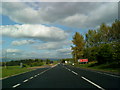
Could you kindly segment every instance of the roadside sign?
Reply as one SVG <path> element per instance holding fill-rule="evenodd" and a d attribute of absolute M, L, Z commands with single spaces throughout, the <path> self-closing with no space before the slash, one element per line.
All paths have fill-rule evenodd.
<path fill-rule="evenodd" d="M 78 59 L 78 62 L 88 62 L 88 59 Z"/>

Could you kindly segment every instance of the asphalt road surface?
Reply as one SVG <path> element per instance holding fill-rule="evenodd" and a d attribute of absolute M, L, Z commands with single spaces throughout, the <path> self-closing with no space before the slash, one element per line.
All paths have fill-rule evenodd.
<path fill-rule="evenodd" d="M 86 70 L 74 67 L 61 64 L 54 65 L 56 66 L 46 68 L 42 68 L 32 71 L 18 75 L 7 78 L 2 80 L 2 86 L 3 90 L 5 88 L 87 88 L 92 89 L 90 88 L 97 89 L 105 90 L 110 89 L 120 89 L 120 77 L 118 76 L 105 73 L 98 72 L 94 71 Z"/>

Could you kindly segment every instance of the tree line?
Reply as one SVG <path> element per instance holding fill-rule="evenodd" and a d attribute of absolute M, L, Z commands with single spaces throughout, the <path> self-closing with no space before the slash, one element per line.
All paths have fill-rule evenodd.
<path fill-rule="evenodd" d="M 94 30 L 90 29 L 85 35 L 86 36 L 84 36 L 78 32 L 77 31 L 73 37 L 73 41 L 72 39 L 73 45 L 74 46 L 71 46 L 73 58 L 75 63 L 77 63 L 77 60 L 81 58 L 88 58 L 90 62 L 91 61 L 96 61 L 100 64 L 112 62 L 115 62 L 120 63 L 120 20 L 116 20 L 111 24 L 113 25 L 107 25 L 104 23 L 102 23 L 98 29 Z"/>
<path fill-rule="evenodd" d="M 45 64 L 49 64 L 53 63 L 53 61 L 49 59 L 44 60 L 40 59 L 22 59 L 24 60 L 19 60 L 6 62 L 2 62 L 2 66 L 6 66 L 4 65 L 11 66 L 15 66 L 20 65 L 21 62 L 23 65 L 23 67 L 31 66 L 29 67 L 37 66 L 41 66 Z"/>

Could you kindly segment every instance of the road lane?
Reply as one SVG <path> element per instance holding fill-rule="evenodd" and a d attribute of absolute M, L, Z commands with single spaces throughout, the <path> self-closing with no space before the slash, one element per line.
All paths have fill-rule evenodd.
<path fill-rule="evenodd" d="M 21 82 L 22 82 L 31 77 L 37 74 L 50 68 L 51 67 L 47 68 L 42 68 L 38 69 L 28 72 L 14 76 L 7 78 L 2 80 L 2 88 L 12 88 L 12 86 L 16 85 Z"/>
<path fill-rule="evenodd" d="M 49 70 L 35 78 L 34 78 L 26 83 L 23 83 L 19 86 L 16 88 L 98 88 L 94 86 L 95 85 L 90 84 L 81 78 L 77 76 L 71 72 L 65 69 L 62 65 L 59 65 Z"/>
<path fill-rule="evenodd" d="M 67 65 L 68 66 L 65 65 L 63 66 L 77 73 L 81 76 L 83 76 L 96 83 L 97 84 L 98 84 L 106 89 L 111 88 L 116 89 L 114 88 L 119 89 L 120 89 L 120 78 L 119 77 L 115 77 L 111 75 L 108 75 L 100 73 L 94 72 L 90 70 L 81 69 L 81 68 L 72 67 Z"/>

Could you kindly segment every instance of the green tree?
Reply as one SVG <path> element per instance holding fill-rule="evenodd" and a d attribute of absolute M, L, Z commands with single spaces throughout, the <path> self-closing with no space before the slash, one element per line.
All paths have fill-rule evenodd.
<path fill-rule="evenodd" d="M 78 59 L 83 57 L 83 53 L 85 42 L 84 43 L 84 38 L 81 34 L 80 35 L 77 31 L 73 37 L 73 40 L 72 41 L 74 46 L 72 46 L 72 51 L 73 49 L 72 53 L 74 60 L 74 61 L 76 64 Z"/>
<path fill-rule="evenodd" d="M 88 34 L 87 32 L 86 35 L 85 43 L 86 41 L 85 46 L 87 47 L 91 47 L 95 46 L 97 39 L 96 41 L 97 37 L 96 39 L 97 34 L 96 30 L 88 30 Z"/>
<path fill-rule="evenodd" d="M 50 60 L 48 59 L 46 59 L 46 64 L 50 64 Z"/>
<path fill-rule="evenodd" d="M 99 64 L 106 63 L 107 62 L 111 62 L 113 57 L 113 52 L 112 48 L 110 44 L 102 44 L 99 48 L 99 50 L 97 56 L 97 60 Z"/>
<path fill-rule="evenodd" d="M 115 22 L 113 22 L 112 27 L 111 25 L 109 36 L 110 36 L 110 40 L 113 42 L 120 42 L 120 20 L 115 20 Z"/>
<path fill-rule="evenodd" d="M 99 38 L 98 36 L 99 40 L 99 44 L 108 43 L 109 39 L 109 35 L 110 27 L 108 26 L 104 23 L 103 23 L 99 26 L 101 27 L 97 30 L 98 32 L 98 34 Z"/>

